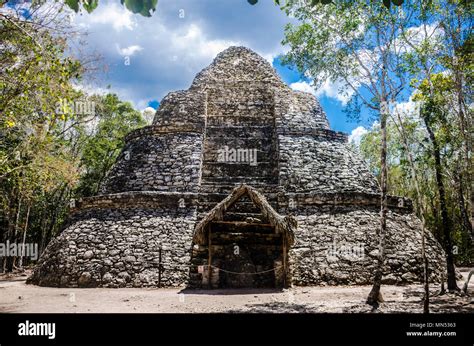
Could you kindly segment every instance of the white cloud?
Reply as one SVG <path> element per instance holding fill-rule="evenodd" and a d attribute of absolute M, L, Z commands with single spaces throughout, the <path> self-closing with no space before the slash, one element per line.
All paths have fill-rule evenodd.
<path fill-rule="evenodd" d="M 412 115 L 417 114 L 420 106 L 420 102 L 414 101 L 413 100 L 411 96 L 408 101 L 404 102 L 396 103 L 393 108 L 393 111 L 402 115 Z"/>
<path fill-rule="evenodd" d="M 118 51 L 120 55 L 125 56 L 132 56 L 137 52 L 142 51 L 143 49 L 141 46 L 137 45 L 132 45 L 125 48 L 120 48 L 118 44 L 116 44 L 117 51 Z"/>
<path fill-rule="evenodd" d="M 73 15 L 73 19 L 80 18 L 79 20 L 88 27 L 92 24 L 100 24 L 112 26 L 115 31 L 120 31 L 124 29 L 132 30 L 136 24 L 133 19 L 133 14 L 129 11 L 123 6 L 119 6 L 116 2 L 102 3 L 91 14 L 87 14 L 87 16 L 81 16 L 78 14 Z M 86 21 L 83 20 L 79 17 L 87 17 Z"/>
<path fill-rule="evenodd" d="M 348 103 L 354 93 L 353 90 L 348 87 L 345 87 L 343 82 L 339 81 L 333 82 L 327 79 L 322 85 L 316 92 L 317 97 L 325 96 L 336 99 L 344 105 Z"/>
<path fill-rule="evenodd" d="M 288 17 L 271 2 L 263 2 L 257 7 L 249 6 L 246 1 L 236 3 L 217 1 L 218 5 L 211 8 L 204 2 L 181 0 L 160 1 L 157 10 L 151 18 L 134 15 L 114 0 L 101 0 L 100 5 L 93 13 L 86 15 L 74 15 L 73 26 L 82 28 L 88 32 L 86 50 L 94 54 L 98 53 L 108 68 L 104 74 L 92 76 L 102 85 L 111 85 L 111 91 L 116 93 L 124 100 L 130 101 L 139 109 L 145 109 L 151 100 L 161 100 L 168 92 L 188 88 L 196 74 L 202 69 L 209 65 L 218 53 L 233 45 L 246 46 L 261 55 L 270 62 L 287 49 L 280 44 L 284 26 L 288 21 Z M 186 9 L 186 17 L 182 19 L 177 15 L 180 9 Z M 130 63 L 125 65 L 124 56 L 130 57 Z"/>
<path fill-rule="evenodd" d="M 169 36 L 170 49 L 175 53 L 173 56 L 178 56 L 178 59 L 182 61 L 183 58 L 187 60 L 192 60 L 196 61 L 205 59 L 209 60 L 214 58 L 219 53 L 229 47 L 242 44 L 238 41 L 215 39 L 209 39 L 198 24 L 192 23 L 183 31 L 177 31 L 161 26 L 157 31 L 161 31 L 160 36 L 165 35 Z"/>
<path fill-rule="evenodd" d="M 74 87 L 75 90 L 81 91 L 89 95 L 106 95 L 106 94 L 111 92 L 111 90 L 106 88 L 99 87 L 95 85 L 87 84 L 75 84 Z"/>
<path fill-rule="evenodd" d="M 336 99 L 344 105 L 349 101 L 353 93 L 349 88 L 344 88 L 344 84 L 341 82 L 332 82 L 327 79 L 316 91 L 311 84 L 305 81 L 300 81 L 290 84 L 290 87 L 294 90 L 296 90 L 310 93 L 319 98 L 319 97 L 326 96 L 330 98 Z"/>
<path fill-rule="evenodd" d="M 365 127 L 361 126 L 356 127 L 358 128 L 353 129 L 348 139 L 350 143 L 354 143 L 357 146 L 359 146 L 362 138 L 368 131 Z"/>
<path fill-rule="evenodd" d="M 406 39 L 402 37 L 398 37 L 395 41 L 394 47 L 397 52 L 406 53 L 411 52 L 413 49 L 412 45 L 415 47 L 419 47 L 424 41 L 428 41 L 432 45 L 439 45 L 443 44 L 438 40 L 443 36 L 444 32 L 441 26 L 437 23 L 432 23 L 434 24 L 415 26 L 407 29 L 405 33 Z M 406 41 L 410 41 L 411 45 L 407 45 Z"/>
<path fill-rule="evenodd" d="M 154 114 L 156 111 L 153 107 L 147 107 L 141 112 L 144 113 L 148 113 L 150 112 Z"/>
<path fill-rule="evenodd" d="M 399 116 L 402 119 L 408 119 L 417 120 L 419 117 L 419 111 L 422 104 L 418 101 L 413 101 L 413 97 L 417 90 L 414 90 L 406 102 L 402 102 L 391 104 L 389 108 L 391 113 L 395 115 L 395 117 Z"/>
<path fill-rule="evenodd" d="M 285 54 L 289 52 L 290 49 L 288 45 L 284 45 L 286 46 L 277 46 L 276 48 L 269 52 L 261 51 L 260 53 L 258 49 L 255 51 L 258 53 L 266 60 L 271 64 L 273 64 L 274 60 L 280 56 Z"/>
<path fill-rule="evenodd" d="M 378 49 L 370 50 L 362 49 L 357 51 L 357 56 L 355 57 L 359 61 L 358 66 L 358 70 L 357 77 L 351 77 L 351 83 L 354 87 L 359 88 L 363 83 L 367 86 L 372 87 L 372 81 L 377 79 L 375 71 L 379 70 L 380 56 Z"/>
<path fill-rule="evenodd" d="M 298 82 L 292 83 L 290 84 L 290 88 L 297 91 L 301 91 L 313 94 L 314 95 L 316 95 L 316 93 L 314 89 L 310 84 L 305 81 L 300 81 Z"/>

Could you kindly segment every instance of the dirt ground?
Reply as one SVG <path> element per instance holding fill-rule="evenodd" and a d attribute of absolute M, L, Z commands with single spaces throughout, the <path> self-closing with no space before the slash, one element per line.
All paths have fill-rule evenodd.
<path fill-rule="evenodd" d="M 102 312 L 113 313 L 207 313 L 221 312 L 248 313 L 287 313 L 343 313 L 370 312 L 370 307 L 363 303 L 371 286 L 338 286 L 296 287 L 284 290 L 242 289 L 208 290 L 126 288 L 118 289 L 96 288 L 89 289 L 40 287 L 26 284 L 25 280 L 29 272 L 15 275 L 0 276 L 0 313 L 98 313 Z M 384 300 L 377 312 L 421 312 L 422 285 L 409 285 L 407 286 L 383 286 L 382 291 Z M 474 313 L 474 280 L 471 280 L 468 290 L 468 295 L 450 294 L 435 297 L 440 285 L 432 285 L 431 312 L 457 312 Z M 462 268 L 463 280 L 467 277 L 468 268 Z M 459 287 L 465 282 L 460 280 Z"/>

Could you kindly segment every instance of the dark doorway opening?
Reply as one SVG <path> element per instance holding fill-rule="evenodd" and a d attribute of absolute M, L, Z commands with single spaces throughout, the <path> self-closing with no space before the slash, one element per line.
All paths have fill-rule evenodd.
<path fill-rule="evenodd" d="M 211 253 L 212 266 L 211 270 L 218 270 L 217 288 L 274 288 L 282 285 L 279 275 L 283 257 L 283 247 L 281 234 L 277 234 L 274 227 L 269 224 L 255 224 L 238 221 L 213 221 L 209 226 L 211 245 L 208 249 Z"/>
<path fill-rule="evenodd" d="M 283 216 L 277 213 L 263 195 L 248 185 L 243 184 L 234 189 L 227 197 L 223 199 L 212 209 L 202 216 L 201 220 L 196 226 L 193 238 L 194 243 L 192 252 L 189 287 L 202 288 L 278 288 L 287 287 L 290 280 L 288 273 L 288 251 L 294 242 L 294 231 L 297 226 L 296 220 L 290 216 Z"/>

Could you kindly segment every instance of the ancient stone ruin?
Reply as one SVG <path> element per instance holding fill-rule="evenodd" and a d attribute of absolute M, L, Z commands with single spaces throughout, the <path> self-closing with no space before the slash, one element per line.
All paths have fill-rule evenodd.
<path fill-rule="evenodd" d="M 253 287 L 280 287 L 289 285 L 348 284 L 370 284 L 376 266 L 380 202 L 379 187 L 374 177 L 348 143 L 347 135 L 330 130 L 327 118 L 317 100 L 310 94 L 292 90 L 284 84 L 269 63 L 246 47 L 231 47 L 218 55 L 212 64 L 199 73 L 188 90 L 169 93 L 162 101 L 152 125 L 133 131 L 127 136 L 125 146 L 97 196 L 77 201 L 63 230 L 48 246 L 29 281 L 38 285 L 68 287 L 142 287 L 185 286 L 198 288 Z M 422 280 L 421 244 L 421 223 L 413 214 L 411 200 L 399 197 L 389 197 L 387 252 L 384 282 L 401 284 Z M 437 280 L 444 269 L 444 252 L 429 232 L 427 242 L 431 280 Z"/>

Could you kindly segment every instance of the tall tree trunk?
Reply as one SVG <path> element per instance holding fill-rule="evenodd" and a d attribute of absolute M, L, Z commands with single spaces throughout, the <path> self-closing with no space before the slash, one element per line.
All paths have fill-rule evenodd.
<path fill-rule="evenodd" d="M 6 197 L 8 202 L 6 205 L 5 210 L 6 230 L 2 233 L 2 237 L 1 241 L 6 244 L 7 240 L 9 240 L 10 232 L 11 234 L 12 225 L 12 221 L 11 214 L 12 216 L 11 200 Z M 5 273 L 7 270 L 7 257 L 3 256 L 0 257 L 2 273 Z"/>
<path fill-rule="evenodd" d="M 461 224 L 462 227 L 467 234 L 469 234 L 471 241 L 474 241 L 474 236 L 473 229 L 469 215 L 468 210 L 469 206 L 467 209 L 466 207 L 466 203 L 464 197 L 463 178 L 463 174 L 459 172 L 458 179 L 458 201 L 460 210 Z"/>
<path fill-rule="evenodd" d="M 387 183 L 388 173 L 386 156 L 387 158 L 387 133 L 386 128 L 388 113 L 388 105 L 386 100 L 382 100 L 381 105 L 380 123 L 381 125 L 381 200 L 380 221 L 378 253 L 377 267 L 376 267 L 373 286 L 367 298 L 366 303 L 374 307 L 378 307 L 378 303 L 382 301 L 382 297 L 380 291 L 383 274 L 383 269 L 385 258 L 385 242 L 387 211 Z"/>
<path fill-rule="evenodd" d="M 472 177 L 473 161 L 471 157 L 472 153 L 472 118 L 469 114 L 469 110 L 465 108 L 466 105 L 464 97 L 465 91 L 463 87 L 464 83 L 464 79 L 463 74 L 457 65 L 454 73 L 455 81 L 455 85 L 457 97 L 457 101 L 459 124 L 463 138 L 463 146 L 462 155 L 463 157 L 461 161 L 465 166 L 459 171 L 460 181 L 460 188 L 462 193 L 464 181 L 466 182 L 467 202 L 467 212 L 465 207 L 464 200 L 462 203 L 461 208 L 462 217 L 465 218 L 465 214 L 468 215 L 470 210 L 472 211 L 473 206 L 470 202 L 470 197 L 472 194 Z M 470 233 L 472 237 L 472 225 L 468 217 L 467 219 L 470 226 Z M 465 109 L 468 116 L 465 115 Z M 460 197 L 464 199 L 462 195 Z"/>
<path fill-rule="evenodd" d="M 426 221 L 425 216 L 426 208 L 422 196 L 418 176 L 412 154 L 409 149 L 408 141 L 403 123 L 399 113 L 396 113 L 399 124 L 398 129 L 403 142 L 403 146 L 409 163 L 412 176 L 412 180 L 414 184 L 417 196 L 416 201 L 418 212 L 422 222 L 422 230 L 421 235 L 422 243 L 421 249 L 423 264 L 423 280 L 424 286 L 423 309 L 423 313 L 428 314 L 429 312 L 429 302 L 430 298 L 429 285 L 429 266 L 428 259 L 426 255 Z"/>
<path fill-rule="evenodd" d="M 10 210 L 9 214 L 8 223 L 8 230 L 5 235 L 5 242 L 12 242 L 16 234 L 16 230 L 17 228 L 18 222 L 20 203 L 18 203 L 19 205 L 15 205 L 14 198 L 10 200 L 9 210 Z M 9 272 L 13 271 L 13 259 L 10 255 L 4 258 L 3 267 L 3 272 Z M 14 222 L 13 220 L 13 215 L 16 215 Z M 18 198 L 19 202 L 21 201 L 19 196 Z"/>
<path fill-rule="evenodd" d="M 46 222 L 47 216 L 47 209 L 48 209 L 47 205 L 44 201 L 43 204 L 42 208 L 43 210 L 41 218 L 40 227 L 40 241 L 39 254 L 41 255 L 46 245 L 45 246 L 46 240 L 46 232 L 47 220 Z"/>
<path fill-rule="evenodd" d="M 17 247 L 17 236 L 19 227 L 21 211 L 22 203 L 21 196 L 19 192 L 18 203 L 18 205 L 15 222 L 14 233 L 12 240 L 12 242 L 16 244 Z M 11 262 L 12 270 L 17 268 L 16 267 L 15 262 L 16 262 L 17 256 L 15 256 L 11 258 Z"/>
<path fill-rule="evenodd" d="M 459 290 L 456 282 L 454 262 L 454 259 L 452 251 L 453 244 L 450 227 L 450 222 L 448 213 L 444 183 L 442 177 L 442 172 L 441 157 L 438 143 L 433 131 L 425 114 L 423 117 L 433 149 L 433 155 L 435 159 L 435 172 L 437 187 L 439 198 L 442 222 L 441 221 L 444 247 L 445 247 L 447 267 L 447 287 L 449 291 Z"/>
<path fill-rule="evenodd" d="M 16 242 L 17 235 L 18 231 L 20 215 L 21 212 L 22 202 L 20 195 L 18 198 L 18 204 L 16 216 L 14 230 L 13 242 Z"/>
<path fill-rule="evenodd" d="M 23 262 L 24 251 L 25 247 L 27 230 L 28 228 L 29 216 L 31 207 L 31 203 L 28 203 L 28 205 L 25 223 L 23 235 L 22 246 L 23 251 L 22 251 L 19 263 L 19 268 L 22 268 Z"/>

